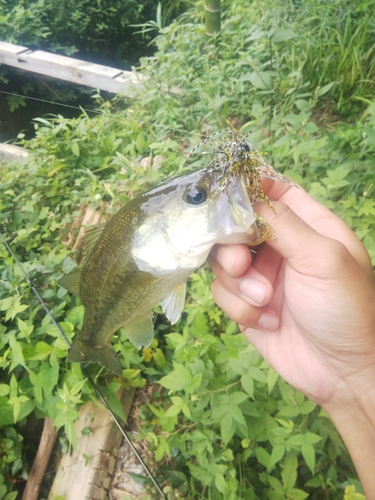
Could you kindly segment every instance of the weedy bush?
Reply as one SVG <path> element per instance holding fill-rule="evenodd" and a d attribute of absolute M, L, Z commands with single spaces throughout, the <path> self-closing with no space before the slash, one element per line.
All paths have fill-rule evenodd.
<path fill-rule="evenodd" d="M 146 53 L 150 37 L 134 37 L 135 28 L 133 24 L 145 22 L 155 17 L 158 2 L 154 0 L 141 0 L 111 1 L 103 0 L 99 2 L 63 0 L 57 3 L 52 0 L 43 0 L 19 2 L 15 0 L 0 0 L 1 13 L 0 40 L 35 48 L 62 52 L 67 55 L 77 53 L 86 60 L 96 59 L 104 64 L 124 64 L 135 63 L 138 55 Z M 163 5 L 163 21 L 166 22 L 181 13 L 192 3 L 187 0 L 167 0 Z"/>
<path fill-rule="evenodd" d="M 70 223 L 77 215 L 81 205 L 104 206 L 110 215 L 133 196 L 181 169 L 184 153 L 203 134 L 225 127 L 229 117 L 259 150 L 268 151 L 270 163 L 302 184 L 312 195 L 346 220 L 368 247 L 375 265 L 373 217 L 375 206 L 371 195 L 374 189 L 375 107 L 373 102 L 359 115 L 348 90 L 344 96 L 353 114 L 346 121 L 331 112 L 343 99 L 337 82 L 322 80 L 314 84 L 303 78 L 307 60 L 301 49 L 304 33 L 299 24 L 307 6 L 294 3 L 287 9 L 282 2 L 225 4 L 222 34 L 212 40 L 205 39 L 200 11 L 192 11 L 165 28 L 156 22 L 147 24 L 144 29 L 156 29 L 157 54 L 141 61 L 141 69 L 148 78 L 134 101 L 119 99 L 110 105 L 97 98 L 100 114 L 90 120 L 86 114 L 72 121 L 60 116 L 35 120 L 36 138 L 24 143 L 31 155 L 21 164 L 8 164 L 1 167 L 0 223 L 6 237 L 69 340 L 82 324 L 83 308 L 79 300 L 57 285 L 57 279 L 73 267 L 77 258 L 66 245 Z M 187 303 L 181 320 L 172 328 L 160 314 L 156 323 L 157 335 L 151 347 L 138 352 L 129 342 L 121 329 L 113 340 L 124 368 L 123 377 L 115 377 L 96 365 L 89 365 L 90 372 L 119 416 L 122 412 L 114 395 L 120 386 L 143 386 L 146 382 L 154 384 L 154 397 L 143 407 L 141 436 L 148 441 L 159 465 L 159 477 L 168 480 L 167 496 L 174 487 L 187 499 L 341 499 L 349 484 L 361 491 L 351 461 L 327 414 L 277 376 L 238 332 L 237 326 L 214 305 L 210 292 L 211 273 L 205 268 L 190 277 Z M 43 311 L 5 247 L 0 244 L 0 337 L 1 397 L 0 436 L 2 447 L 0 467 L 0 493 L 8 500 L 16 497 L 15 485 L 29 470 L 27 447 L 22 447 L 22 425 L 32 412 L 39 418 L 49 415 L 75 446 L 74 421 L 83 402 L 94 397 L 78 365 L 66 363 L 67 347 Z M 163 158 L 161 169 L 140 167 L 146 157 L 151 161 L 157 154 Z M 353 91 L 372 93 L 371 84 L 363 91 L 358 82 Z M 301 67 L 298 77 L 289 73 L 297 67 Z M 331 14 L 326 19 L 337 23 Z"/>

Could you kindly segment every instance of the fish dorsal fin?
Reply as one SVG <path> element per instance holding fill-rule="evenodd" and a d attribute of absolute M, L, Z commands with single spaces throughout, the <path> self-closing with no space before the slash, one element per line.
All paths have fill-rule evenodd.
<path fill-rule="evenodd" d="M 95 245 L 102 233 L 104 229 L 106 224 L 103 223 L 88 227 L 85 229 L 84 244 L 84 257 L 86 260 L 92 251 Z"/>
<path fill-rule="evenodd" d="M 64 276 L 58 281 L 59 285 L 60 285 L 65 288 L 72 293 L 79 297 L 80 285 L 81 271 L 82 271 L 81 267 L 78 267 L 68 274 Z"/>
<path fill-rule="evenodd" d="M 154 337 L 154 330 L 152 317 L 153 317 L 152 313 L 151 313 L 136 322 L 131 323 L 125 326 L 124 328 L 130 341 L 140 350 L 142 346 L 147 347 L 151 344 Z"/>
<path fill-rule="evenodd" d="M 164 313 L 172 324 L 176 323 L 179 318 L 184 307 L 186 292 L 186 280 L 177 286 L 172 292 L 172 293 L 165 298 L 162 302 L 162 308 Z"/>

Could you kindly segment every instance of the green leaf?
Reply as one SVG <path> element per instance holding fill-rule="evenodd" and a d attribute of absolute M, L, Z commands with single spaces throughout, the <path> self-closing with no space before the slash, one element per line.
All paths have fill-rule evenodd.
<path fill-rule="evenodd" d="M 69 441 L 72 445 L 74 449 L 77 449 L 77 439 L 75 427 L 73 421 L 70 421 L 65 424 L 64 429 L 67 437 Z M 77 415 L 78 417 L 78 412 Z"/>
<path fill-rule="evenodd" d="M 34 388 L 34 394 L 36 401 L 40 404 L 44 403 L 43 402 L 43 395 L 41 385 L 35 385 Z"/>
<path fill-rule="evenodd" d="M 248 400 L 248 396 L 244 393 L 239 391 L 237 391 L 230 394 L 230 400 L 231 404 L 238 405 L 242 403 L 247 400 Z"/>
<path fill-rule="evenodd" d="M 18 335 L 18 338 L 22 338 L 30 336 L 34 328 L 34 326 L 33 324 L 29 325 L 24 321 L 20 318 L 18 316 L 17 321 L 18 326 L 21 335 Z"/>
<path fill-rule="evenodd" d="M 8 395 L 10 391 L 10 389 L 9 385 L 5 384 L 0 384 L 0 397 Z"/>
<path fill-rule="evenodd" d="M 162 350 L 158 348 L 156 348 L 154 352 L 153 358 L 158 366 L 162 367 L 162 368 L 166 366 L 166 359 L 164 354 Z"/>
<path fill-rule="evenodd" d="M 18 492 L 16 491 L 12 492 L 9 492 L 9 493 L 5 495 L 4 500 L 16 500 L 17 496 L 18 496 Z"/>
<path fill-rule="evenodd" d="M 272 87 L 272 80 L 271 76 L 267 73 L 263 72 L 253 72 L 249 77 L 249 79 L 252 85 L 257 88 L 261 90 L 270 90 Z"/>
<path fill-rule="evenodd" d="M 181 409 L 184 415 L 189 419 L 191 419 L 192 418 L 189 406 L 185 403 L 183 403 L 181 407 Z"/>
<path fill-rule="evenodd" d="M 230 413 L 234 420 L 240 424 L 246 426 L 246 421 L 243 414 L 239 408 L 238 406 L 232 405 L 230 407 Z"/>
<path fill-rule="evenodd" d="M 229 359 L 229 365 L 233 372 L 238 375 L 242 375 L 244 372 L 243 368 L 239 362 L 238 363 L 238 359 L 232 359 Z"/>
<path fill-rule="evenodd" d="M 60 412 L 54 420 L 54 423 L 57 428 L 63 427 L 61 426 L 66 425 L 70 422 L 72 422 L 78 418 L 78 411 L 73 409 L 69 409 L 65 412 Z"/>
<path fill-rule="evenodd" d="M 215 485 L 219 491 L 223 494 L 226 492 L 227 488 L 225 479 L 223 475 L 224 474 L 216 473 L 215 476 Z"/>
<path fill-rule="evenodd" d="M 84 379 L 77 382 L 74 385 L 70 391 L 71 396 L 72 395 L 75 395 L 79 393 L 82 389 L 85 384 L 87 379 Z"/>
<path fill-rule="evenodd" d="M 226 403 L 221 405 L 220 405 L 213 409 L 212 414 L 212 418 L 215 419 L 221 419 L 224 415 L 228 413 L 230 409 L 230 405 Z"/>
<path fill-rule="evenodd" d="M 276 444 L 273 448 L 272 450 L 270 463 L 270 467 L 274 465 L 282 459 L 285 453 L 285 445 L 283 444 Z"/>
<path fill-rule="evenodd" d="M 292 418 L 298 416 L 300 413 L 299 407 L 286 405 L 277 413 L 277 417 L 279 418 L 281 417 L 288 418 Z"/>
<path fill-rule="evenodd" d="M 309 468 L 312 474 L 314 475 L 315 469 L 315 450 L 312 444 L 308 443 L 306 443 L 302 445 L 301 452 L 306 464 Z"/>
<path fill-rule="evenodd" d="M 12 350 L 11 352 L 12 356 L 12 362 L 9 370 L 12 371 L 16 366 L 20 365 L 27 369 L 27 368 L 23 354 L 21 344 L 17 341 L 13 332 L 9 334 L 9 344 Z"/>
<path fill-rule="evenodd" d="M 80 152 L 78 144 L 75 141 L 71 146 L 71 150 L 75 156 L 79 157 L 80 156 Z"/>
<path fill-rule="evenodd" d="M 268 382 L 265 374 L 264 371 L 256 367 L 251 367 L 249 370 L 249 374 L 254 380 L 264 383 Z"/>
<path fill-rule="evenodd" d="M 316 96 L 319 97 L 320 97 L 328 92 L 333 86 L 337 82 L 332 82 L 328 84 L 319 89 L 316 93 Z"/>
<path fill-rule="evenodd" d="M 204 484 L 210 485 L 212 483 L 213 479 L 211 474 L 201 467 L 196 466 L 192 463 L 188 463 L 188 466 L 191 473 L 193 477 L 194 477 L 198 480 Z"/>
<path fill-rule="evenodd" d="M 117 394 L 109 394 L 107 398 L 108 403 L 109 405 L 116 415 L 118 417 L 124 421 L 125 422 L 127 422 L 127 418 L 124 412 L 123 406 L 116 395 Z"/>
<path fill-rule="evenodd" d="M 241 376 L 241 384 L 243 388 L 247 393 L 249 396 L 253 398 L 254 392 L 254 383 L 253 379 L 250 375 L 249 373 L 246 373 Z"/>
<path fill-rule="evenodd" d="M 45 342 L 41 341 L 43 342 L 39 342 L 35 345 L 34 354 L 28 359 L 33 360 L 42 360 L 46 358 L 53 350 L 53 347 Z"/>
<path fill-rule="evenodd" d="M 46 362 L 42 363 L 40 367 L 40 375 L 42 379 L 42 385 L 45 397 L 49 396 L 54 388 L 58 384 L 59 370 L 59 363 L 55 360 L 50 365 Z"/>
<path fill-rule="evenodd" d="M 316 404 L 312 401 L 311 400 L 307 400 L 305 401 L 299 405 L 300 407 L 301 414 L 306 415 L 310 413 L 316 408 Z"/>
<path fill-rule="evenodd" d="M 231 413 L 226 413 L 228 414 L 225 414 L 221 421 L 221 436 L 224 443 L 224 444 L 228 444 L 228 443 L 232 437 L 235 431 L 236 427 L 235 421 L 233 419 Z"/>
<path fill-rule="evenodd" d="M 321 441 L 322 437 L 316 434 L 309 432 L 308 432 L 304 434 L 304 436 L 306 443 L 313 444 L 317 443 L 317 442 Z"/>
<path fill-rule="evenodd" d="M 13 413 L 14 423 L 15 423 L 21 419 L 20 416 L 21 404 L 25 403 L 29 401 L 29 397 L 25 396 L 22 395 L 17 397 L 13 397 L 8 400 L 8 404 L 12 405 L 13 407 Z"/>
<path fill-rule="evenodd" d="M 294 38 L 297 36 L 292 30 L 288 29 L 285 30 L 281 29 L 277 31 L 276 31 L 272 38 L 272 42 L 274 43 L 278 43 L 284 41 Z"/>
<path fill-rule="evenodd" d="M 344 499 L 342 500 L 366 500 L 366 497 L 363 495 L 359 493 L 357 493 L 354 485 L 349 485 L 351 486 L 347 486 L 345 490 Z"/>
<path fill-rule="evenodd" d="M 7 297 L 5 298 L 0 300 L 0 311 L 6 311 L 11 308 L 13 301 L 11 297 Z"/>
<path fill-rule="evenodd" d="M 164 387 L 173 391 L 178 391 L 183 389 L 191 385 L 193 379 L 191 374 L 182 364 L 174 363 L 174 370 L 170 373 L 159 380 L 158 383 Z"/>
<path fill-rule="evenodd" d="M 267 376 L 268 394 L 271 394 L 273 388 L 275 384 L 278 379 L 278 374 L 275 370 L 270 367 L 268 369 Z"/>
<path fill-rule="evenodd" d="M 283 495 L 283 498 L 285 498 L 285 489 L 281 483 L 277 478 L 270 475 L 267 475 L 270 485 L 274 491 L 278 493 Z"/>
<path fill-rule="evenodd" d="M 177 416 L 180 412 L 181 410 L 181 406 L 171 405 L 167 410 L 164 416 L 168 417 L 172 417 Z"/>
<path fill-rule="evenodd" d="M 293 488 L 296 482 L 297 478 L 297 470 L 298 462 L 297 457 L 288 457 L 284 463 L 284 468 L 282 472 L 281 473 L 282 480 L 285 487 L 288 491 Z"/>
<path fill-rule="evenodd" d="M 309 108 L 309 102 L 304 99 L 297 99 L 295 102 L 296 107 L 301 111 L 305 110 Z"/>
<path fill-rule="evenodd" d="M 258 461 L 261 464 L 267 468 L 268 468 L 270 463 L 271 463 L 271 456 L 265 449 L 261 447 L 257 447 L 255 450 L 255 454 Z"/>
<path fill-rule="evenodd" d="M 301 446 L 305 443 L 305 436 L 301 434 L 297 434 L 291 437 L 287 440 L 287 444 L 292 447 L 299 450 Z"/>
<path fill-rule="evenodd" d="M 159 461 L 163 458 L 164 452 L 165 451 L 164 447 L 165 446 L 161 443 L 160 442 L 154 453 L 155 460 L 158 462 Z"/>
<path fill-rule="evenodd" d="M 292 488 L 292 489 L 288 491 L 288 499 L 295 500 L 303 500 L 309 496 L 309 494 L 299 489 Z"/>
<path fill-rule="evenodd" d="M 18 313 L 22 312 L 23 311 L 29 307 L 29 306 L 25 304 L 21 304 L 21 300 L 22 299 L 18 298 L 16 300 L 12 301 L 11 307 L 7 309 L 5 320 L 7 321 L 10 319 L 14 319 Z"/>

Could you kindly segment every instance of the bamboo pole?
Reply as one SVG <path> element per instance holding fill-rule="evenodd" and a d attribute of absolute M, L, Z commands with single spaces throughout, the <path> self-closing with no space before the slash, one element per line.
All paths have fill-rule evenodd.
<path fill-rule="evenodd" d="M 206 35 L 211 37 L 220 31 L 221 10 L 220 7 L 220 0 L 205 0 L 204 6 L 205 12 L 205 29 Z"/>

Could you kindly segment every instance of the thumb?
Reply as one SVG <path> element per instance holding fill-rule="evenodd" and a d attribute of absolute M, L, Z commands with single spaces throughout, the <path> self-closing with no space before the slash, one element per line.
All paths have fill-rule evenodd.
<path fill-rule="evenodd" d="M 324 254 L 328 256 L 336 253 L 338 247 L 342 247 L 345 252 L 345 246 L 337 241 L 322 235 L 305 222 L 287 205 L 281 202 L 272 201 L 272 205 L 274 210 L 265 203 L 261 203 L 256 206 L 256 211 L 259 216 L 265 219 L 271 228 L 271 237 L 265 242 L 276 250 L 283 258 L 287 259 L 292 268 L 300 272 L 306 272 L 307 267 L 310 272 L 315 263 L 319 268 L 322 263 L 321 255 L 322 247 L 326 247 Z M 327 248 L 326 245 L 331 245 L 335 248 Z"/>

